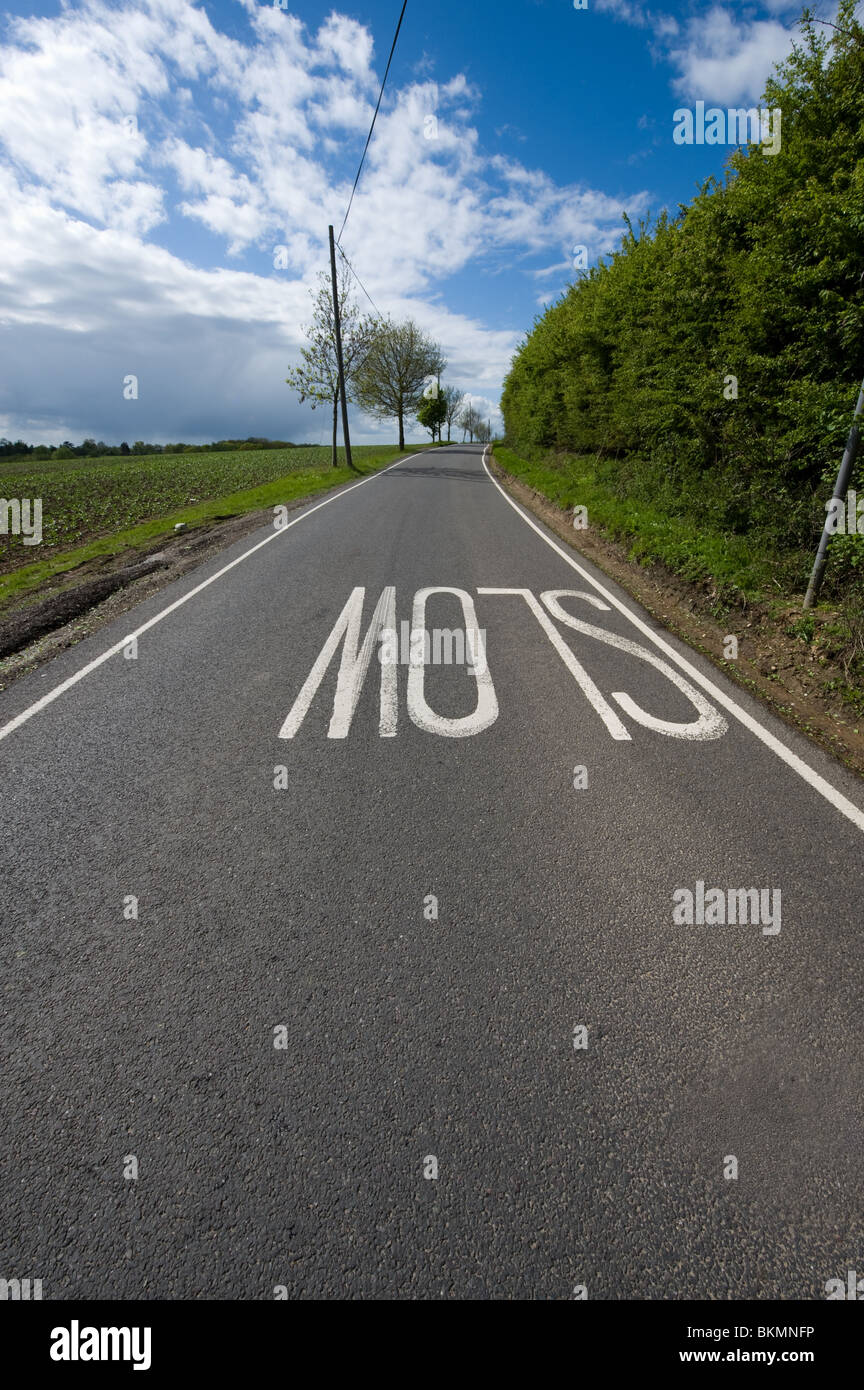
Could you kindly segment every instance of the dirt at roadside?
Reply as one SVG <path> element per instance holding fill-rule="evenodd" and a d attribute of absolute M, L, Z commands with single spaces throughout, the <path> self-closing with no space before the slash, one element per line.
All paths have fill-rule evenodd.
<path fill-rule="evenodd" d="M 46 582 L 34 596 L 6 605 L 0 615 L 0 689 L 95 632 L 162 588 L 257 529 L 273 523 L 272 507 L 219 521 L 215 521 L 155 542 L 152 547 L 93 559 Z M 312 501 L 311 495 L 284 504 L 291 511 Z"/>
<path fill-rule="evenodd" d="M 538 492 L 509 475 L 490 456 L 489 463 L 496 478 L 516 500 L 539 517 L 550 530 L 613 579 L 663 625 L 714 662 L 735 681 L 763 699 L 782 718 L 821 745 L 854 771 L 864 775 L 864 720 L 831 687 L 832 682 L 845 683 L 844 670 L 834 654 L 830 631 L 839 614 L 821 610 L 812 613 L 814 626 L 810 642 L 786 631 L 801 622 L 801 603 L 782 608 L 759 605 L 731 610 L 718 620 L 712 614 L 712 595 L 670 573 L 660 565 L 645 567 L 629 559 L 626 546 L 592 529 L 574 530 L 571 517 Z M 732 634 L 738 639 L 738 660 L 724 660 L 724 640 Z"/>

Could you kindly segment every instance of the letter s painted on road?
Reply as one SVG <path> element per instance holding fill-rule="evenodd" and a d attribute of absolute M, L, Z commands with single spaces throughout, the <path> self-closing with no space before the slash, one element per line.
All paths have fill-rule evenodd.
<path fill-rule="evenodd" d="M 581 599 L 602 610 L 609 611 L 609 606 L 589 593 L 569 590 L 554 590 L 541 593 L 541 600 L 551 615 L 566 626 L 645 661 L 666 676 L 692 703 L 700 717 L 689 724 L 658 719 L 641 709 L 626 692 L 612 692 L 612 697 L 626 714 L 644 727 L 671 737 L 695 741 L 706 741 L 722 737 L 728 730 L 728 723 L 711 704 L 688 681 L 666 662 L 638 643 L 606 630 L 578 620 L 562 609 L 559 599 L 571 597 Z"/>

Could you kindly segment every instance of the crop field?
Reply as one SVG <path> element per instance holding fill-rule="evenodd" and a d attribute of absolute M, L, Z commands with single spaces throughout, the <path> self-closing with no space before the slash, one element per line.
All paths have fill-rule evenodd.
<path fill-rule="evenodd" d="M 320 483 L 322 473 L 332 472 L 334 481 L 343 481 L 344 468 L 332 469 L 329 446 L 308 446 L 285 449 L 141 455 L 0 463 L 0 497 L 42 499 L 42 545 L 25 547 L 19 535 L 0 536 L 0 569 L 7 570 L 42 559 L 48 553 L 79 547 L 99 537 L 126 531 L 152 519 L 168 515 L 180 509 L 291 477 L 293 494 L 298 493 L 296 474 L 308 474 Z M 397 447 L 367 445 L 353 447 L 354 462 L 362 469 L 400 456 Z"/>

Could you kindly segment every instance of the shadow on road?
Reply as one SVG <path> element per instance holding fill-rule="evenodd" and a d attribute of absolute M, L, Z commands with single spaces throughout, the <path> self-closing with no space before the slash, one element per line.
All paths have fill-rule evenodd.
<path fill-rule="evenodd" d="M 389 479 L 394 479 L 410 476 L 436 478 L 455 478 L 463 481 L 488 483 L 488 479 L 484 473 L 468 471 L 461 469 L 433 466 L 423 467 L 413 466 L 409 468 L 401 466 L 388 472 L 385 476 Z"/>

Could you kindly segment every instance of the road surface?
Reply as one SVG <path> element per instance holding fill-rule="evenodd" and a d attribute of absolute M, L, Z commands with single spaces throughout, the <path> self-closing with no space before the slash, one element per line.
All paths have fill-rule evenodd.
<path fill-rule="evenodd" d="M 512 504 L 487 474 L 479 447 L 457 446 L 410 458 L 243 541 L 0 694 L 3 831 L 2 858 L 3 1046 L 0 1276 L 40 1278 L 47 1298 L 824 1298 L 825 1282 L 864 1267 L 862 1124 L 862 786 L 662 629 L 616 586 Z M 413 664 L 378 645 L 373 617 L 405 636 L 404 623 L 452 632 L 476 624 L 486 635 L 476 664 Z M 747 921 L 697 921 L 702 898 L 730 915 L 729 895 Z"/>

